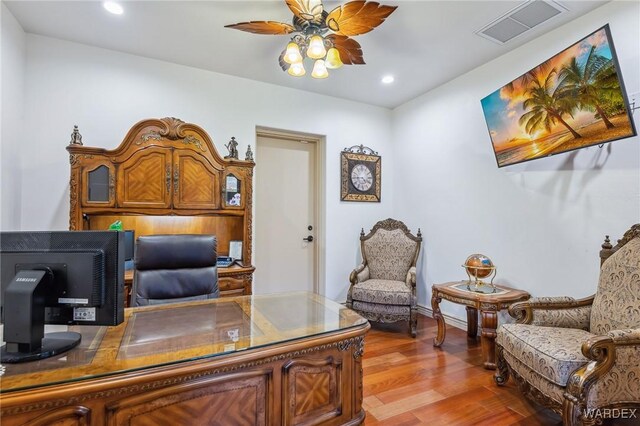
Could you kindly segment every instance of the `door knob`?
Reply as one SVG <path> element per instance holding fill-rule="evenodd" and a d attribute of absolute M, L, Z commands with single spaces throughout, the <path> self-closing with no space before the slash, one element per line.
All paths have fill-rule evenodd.
<path fill-rule="evenodd" d="M 303 237 L 303 241 L 309 242 L 313 242 L 314 238 L 313 236 L 309 235 L 308 237 L 304 238 Z"/>

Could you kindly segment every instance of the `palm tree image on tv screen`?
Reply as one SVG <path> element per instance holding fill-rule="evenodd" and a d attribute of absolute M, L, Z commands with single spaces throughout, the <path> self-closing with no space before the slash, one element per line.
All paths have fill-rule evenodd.
<path fill-rule="evenodd" d="M 499 168 L 500 167 L 637 135 L 629 109 L 625 90 L 609 29 L 608 24 L 484 98 L 481 102 Z"/>

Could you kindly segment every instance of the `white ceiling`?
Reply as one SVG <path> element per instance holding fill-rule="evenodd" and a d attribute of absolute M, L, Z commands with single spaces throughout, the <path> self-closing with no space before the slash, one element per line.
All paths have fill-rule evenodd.
<path fill-rule="evenodd" d="M 291 22 L 292 14 L 283 1 L 237 1 L 121 1 L 125 14 L 117 16 L 106 12 L 99 1 L 4 1 L 26 32 L 67 40 L 255 80 L 386 107 L 393 108 L 600 6 L 607 1 L 561 1 L 568 11 L 536 27 L 504 45 L 499 45 L 478 36 L 474 32 L 523 2 L 519 1 L 406 1 L 377 0 L 382 4 L 397 5 L 397 10 L 381 25 L 370 33 L 355 37 L 362 46 L 366 65 L 345 66 L 337 70 L 330 70 L 330 78 L 317 80 L 307 76 L 299 78 L 291 77 L 280 69 L 277 58 L 288 41 L 288 36 L 257 35 L 225 28 L 224 25 L 251 20 L 269 20 Z M 380 81 L 385 74 L 395 75 L 395 83 L 383 86 Z M 330 10 L 343 2 L 325 1 L 325 9 Z M 514 75 L 519 75 L 525 69 L 514 69 Z"/>

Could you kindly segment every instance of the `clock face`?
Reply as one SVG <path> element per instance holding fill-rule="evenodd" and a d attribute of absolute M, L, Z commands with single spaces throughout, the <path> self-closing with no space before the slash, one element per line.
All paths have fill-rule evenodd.
<path fill-rule="evenodd" d="M 358 190 L 364 192 L 370 189 L 373 183 L 373 177 L 371 172 L 369 168 L 363 164 L 356 164 L 353 168 L 351 174 L 351 181 L 354 187 Z"/>

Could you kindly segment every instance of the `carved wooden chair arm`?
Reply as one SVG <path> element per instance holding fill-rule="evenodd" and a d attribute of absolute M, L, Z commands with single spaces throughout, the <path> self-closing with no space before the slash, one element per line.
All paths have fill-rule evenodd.
<path fill-rule="evenodd" d="M 619 379 L 613 382 L 619 382 L 624 375 L 620 374 L 638 366 L 637 361 L 640 356 L 640 328 L 635 329 L 609 331 L 606 335 L 593 336 L 583 343 L 581 349 L 583 355 L 591 361 L 574 372 L 568 380 L 565 397 L 575 403 L 583 404 L 591 387 L 597 382 L 598 388 L 607 386 L 606 380 L 603 384 L 597 380 L 610 372 Z M 597 391 L 602 392 L 602 388 Z"/>
<path fill-rule="evenodd" d="M 351 273 L 349 279 L 352 286 L 359 282 L 366 281 L 369 277 L 369 269 L 367 263 L 362 263 L 355 269 Z"/>
<path fill-rule="evenodd" d="M 415 288 L 416 284 L 416 267 L 414 266 L 415 267 L 411 267 L 407 273 L 405 283 L 411 288 Z"/>
<path fill-rule="evenodd" d="M 575 299 L 571 297 L 548 297 L 532 298 L 526 301 L 515 303 L 509 307 L 508 311 L 511 316 L 516 319 L 518 323 L 545 326 L 571 328 L 588 329 L 592 304 L 595 296 L 591 296 L 583 299 Z"/>

